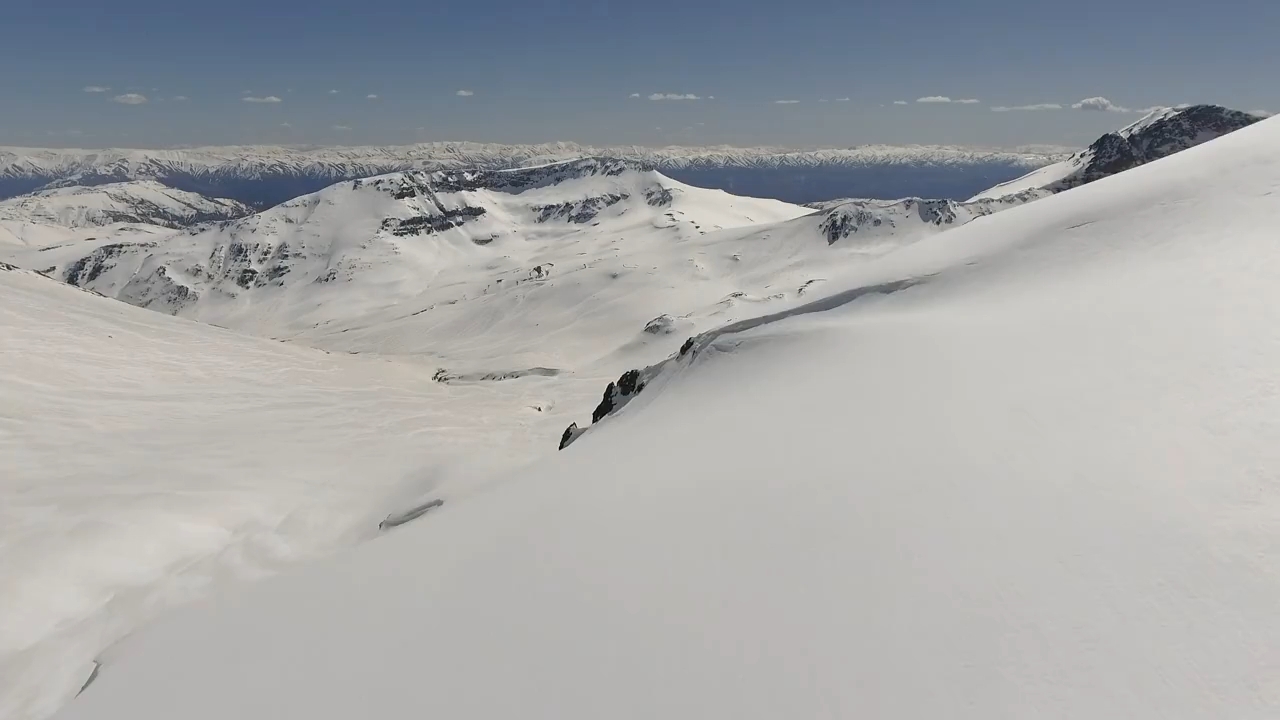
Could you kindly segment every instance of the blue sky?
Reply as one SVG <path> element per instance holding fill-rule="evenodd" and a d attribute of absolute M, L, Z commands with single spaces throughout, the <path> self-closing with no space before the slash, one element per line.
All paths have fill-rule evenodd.
<path fill-rule="evenodd" d="M 0 49 L 1 144 L 39 146 L 152 146 L 245 143 L 403 143 L 437 140 L 516 142 L 574 141 L 598 144 L 747 144 L 835 146 L 869 143 L 945 143 L 1010 147 L 1028 143 L 1081 144 L 1136 117 L 1130 110 L 1189 102 L 1215 102 L 1245 110 L 1280 110 L 1280 88 L 1273 76 L 1280 63 L 1280 4 L 1272 0 L 1218 0 L 1213 3 L 1171 3 L 1166 0 L 1000 0 L 875 2 L 647 0 L 628 2 L 577 0 L 446 2 L 427 0 L 233 0 L 195 4 L 174 0 L 6 0 Z M 1061 105 L 1061 109 L 995 111 L 992 108 Z M 1107 97 L 1113 110 L 1096 101 L 1073 110 L 1082 99 Z M 649 99 L 653 94 L 698 97 Z M 954 102 L 916 102 L 934 96 Z"/>

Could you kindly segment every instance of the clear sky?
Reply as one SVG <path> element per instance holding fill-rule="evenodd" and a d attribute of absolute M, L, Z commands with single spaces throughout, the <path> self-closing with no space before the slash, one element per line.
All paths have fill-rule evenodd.
<path fill-rule="evenodd" d="M 364 144 L 451 140 L 510 142 L 573 141 L 596 144 L 756 144 L 790 146 L 842 146 L 867 143 L 938 143 L 1012 147 L 1032 143 L 1079 145 L 1136 117 L 1129 109 L 1211 101 L 1244 110 L 1280 110 L 1280 1 L 1216 0 L 1212 3 L 1168 0 L 905 0 L 900 2 L 721 0 L 477 0 L 225 0 L 195 3 L 180 0 L 5 0 L 0 15 L 1 144 L 36 146 L 155 146 L 246 143 Z"/>

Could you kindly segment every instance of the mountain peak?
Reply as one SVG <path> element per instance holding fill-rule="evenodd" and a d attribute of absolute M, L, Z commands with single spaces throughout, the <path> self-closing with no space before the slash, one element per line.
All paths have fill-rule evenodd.
<path fill-rule="evenodd" d="M 1039 189 L 1049 192 L 1058 192 L 1092 182 L 1174 154 L 1256 123 L 1263 119 L 1259 116 L 1215 105 L 1202 104 L 1155 110 L 1127 127 L 1101 136 L 1087 148 L 1064 161 L 1038 169 L 1018 179 L 998 185 L 977 195 L 973 199 L 996 198 L 1029 190 Z"/>

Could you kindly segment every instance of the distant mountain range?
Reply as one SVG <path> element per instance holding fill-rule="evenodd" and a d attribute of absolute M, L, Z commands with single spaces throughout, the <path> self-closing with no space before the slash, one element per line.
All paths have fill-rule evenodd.
<path fill-rule="evenodd" d="M 497 169 L 543 164 L 589 156 L 615 157 L 640 163 L 680 182 L 745 195 L 800 203 L 852 196 L 889 199 L 913 196 L 964 199 L 979 191 L 1067 157 L 1070 149 L 1032 148 L 1025 151 L 994 151 L 938 146 L 867 146 L 845 149 L 800 150 L 721 147 L 699 148 L 591 147 L 568 143 L 509 145 L 458 142 L 381 147 L 309 148 L 265 146 L 212 147 L 177 150 L 97 150 L 0 148 L 0 199 L 51 187 L 86 186 L 145 179 L 158 181 L 172 187 L 213 197 L 229 198 L 263 209 L 341 181 L 406 170 Z"/>

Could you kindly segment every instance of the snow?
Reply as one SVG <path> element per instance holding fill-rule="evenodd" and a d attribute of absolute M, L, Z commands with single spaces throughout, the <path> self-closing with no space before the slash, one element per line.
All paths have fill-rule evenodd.
<path fill-rule="evenodd" d="M 94 186 L 49 189 L 12 199 L 0 201 L 0 223 L 34 223 L 72 228 L 96 227 L 123 222 L 147 223 L 173 227 L 216 219 L 229 219 L 251 214 L 251 208 L 231 200 L 208 198 L 195 193 L 172 189 L 150 179 Z"/>
<path fill-rule="evenodd" d="M 703 337 L 698 351 L 667 362 L 645 392 L 563 452 L 444 505 L 372 542 L 238 592 L 225 592 L 169 615 L 104 653 L 96 680 L 58 716 L 67 719 L 392 717 L 425 713 L 468 718 L 839 717 L 1270 717 L 1280 705 L 1280 575 L 1271 559 L 1280 545 L 1280 391 L 1280 304 L 1273 210 L 1280 184 L 1280 121 L 1270 120 L 1141 167 L 850 263 L 822 288 L 831 295 Z"/>
<path fill-rule="evenodd" d="M 396 146 L 328 147 L 233 146 L 165 150 L 0 148 L 0 198 L 41 187 L 157 179 L 175 187 L 232 197 L 259 207 L 272 205 L 336 182 L 398 171 L 472 168 L 495 169 L 538 165 L 587 157 L 605 156 L 629 159 L 695 185 L 725 189 L 740 194 L 803 202 L 860 193 L 895 198 L 907 195 L 966 197 L 980 188 L 1065 157 L 1059 148 L 1001 150 L 943 146 L 899 146 L 871 145 L 848 148 L 791 149 L 772 147 L 592 147 L 569 143 L 521 145 L 451 142 Z"/>
<path fill-rule="evenodd" d="M 211 198 L 170 188 L 149 179 L 89 187 L 74 187 L 50 189 L 0 201 L 0 252 L 7 256 L 26 249 L 41 251 L 64 245 L 74 245 L 104 237 L 133 242 L 149 242 L 165 230 L 211 221 L 242 217 L 253 212 L 249 207 L 235 201 Z"/>
<path fill-rule="evenodd" d="M 479 487 L 490 474 L 553 450 L 551 439 L 568 420 L 554 408 L 558 397 L 585 402 L 596 393 L 594 380 L 564 379 L 552 393 L 549 378 L 529 377 L 505 382 L 502 393 L 477 385 L 436 383 L 422 366 L 337 354 L 257 339 L 124 305 L 31 273 L 0 268 L 0 458 L 0 709 L 0 718 L 46 718 L 87 680 L 96 653 L 166 607 L 197 597 L 228 581 L 259 577 L 280 567 L 370 537 L 387 515 L 433 499 L 453 498 Z"/>
<path fill-rule="evenodd" d="M 459 190 L 457 176 L 399 173 L 340 184 L 234 223 L 175 233 L 163 240 L 123 244 L 107 233 L 94 243 L 9 255 L 15 263 L 34 268 L 51 265 L 58 277 L 71 277 L 85 287 L 132 303 L 213 324 L 333 350 L 416 357 L 470 372 L 506 371 L 537 366 L 557 368 L 580 365 L 643 337 L 642 328 L 660 312 L 703 312 L 721 319 L 730 294 L 760 287 L 737 282 L 739 268 L 760 269 L 757 262 L 732 259 L 743 230 L 723 241 L 715 230 L 760 227 L 810 214 L 807 208 L 686 186 L 655 173 L 608 161 L 585 160 L 524 173 L 528 181 L 501 188 L 509 173 L 493 173 L 470 189 Z M 599 172 L 602 162 L 626 169 L 612 175 Z M 455 227 L 415 229 L 445 220 L 458 221 Z M 670 352 L 678 339 L 659 349 L 659 358 Z M 823 245 L 812 235 L 814 251 Z"/>
<path fill-rule="evenodd" d="M 181 170 L 190 172 L 233 173 L 247 177 L 266 171 L 310 169 L 337 177 L 358 177 L 408 169 L 500 168 L 538 165 L 591 156 L 623 157 L 661 167 L 707 166 L 810 165 L 829 163 L 965 165 L 983 161 L 1002 162 L 1034 167 L 1065 154 L 1064 148 L 1032 148 L 1009 151 L 948 146 L 913 145 L 909 146 L 868 145 L 849 148 L 703 147 L 588 146 L 565 142 L 534 145 L 512 145 L 466 142 L 437 142 L 402 146 L 316 147 L 265 146 L 236 146 L 181 149 L 60 149 L 0 147 L 0 177 L 22 177 L 52 174 L 63 177 L 85 174 L 122 175 L 121 179 L 146 178 L 163 171 Z"/>
<path fill-rule="evenodd" d="M 1257 122 L 1261 116 L 1212 105 L 1188 105 L 1169 108 L 1154 108 L 1140 119 L 1117 131 L 1103 136 L 1087 148 L 1061 161 L 1038 168 L 1021 177 L 997 185 L 972 197 L 969 202 L 994 199 L 1033 192 L 1045 194 L 1057 192 L 1090 182 L 1187 149 Z"/>
<path fill-rule="evenodd" d="M 94 241 L 7 255 L 11 260 L 133 304 L 263 336 L 339 351 L 369 352 L 433 362 L 462 377 L 520 372 L 531 368 L 616 374 L 618 363 L 648 363 L 670 354 L 688 334 L 795 304 L 844 267 L 1041 196 L 1037 193 L 966 203 L 939 200 L 843 201 L 822 212 L 765 199 L 744 198 L 685 185 L 620 161 L 594 159 L 521 170 L 476 175 L 460 189 L 459 175 L 399 173 L 340 184 L 239 221 L 139 240 L 103 233 Z M 462 218 L 454 227 L 400 233 L 398 229 Z M 659 316 L 666 316 L 661 333 L 644 329 Z"/>

